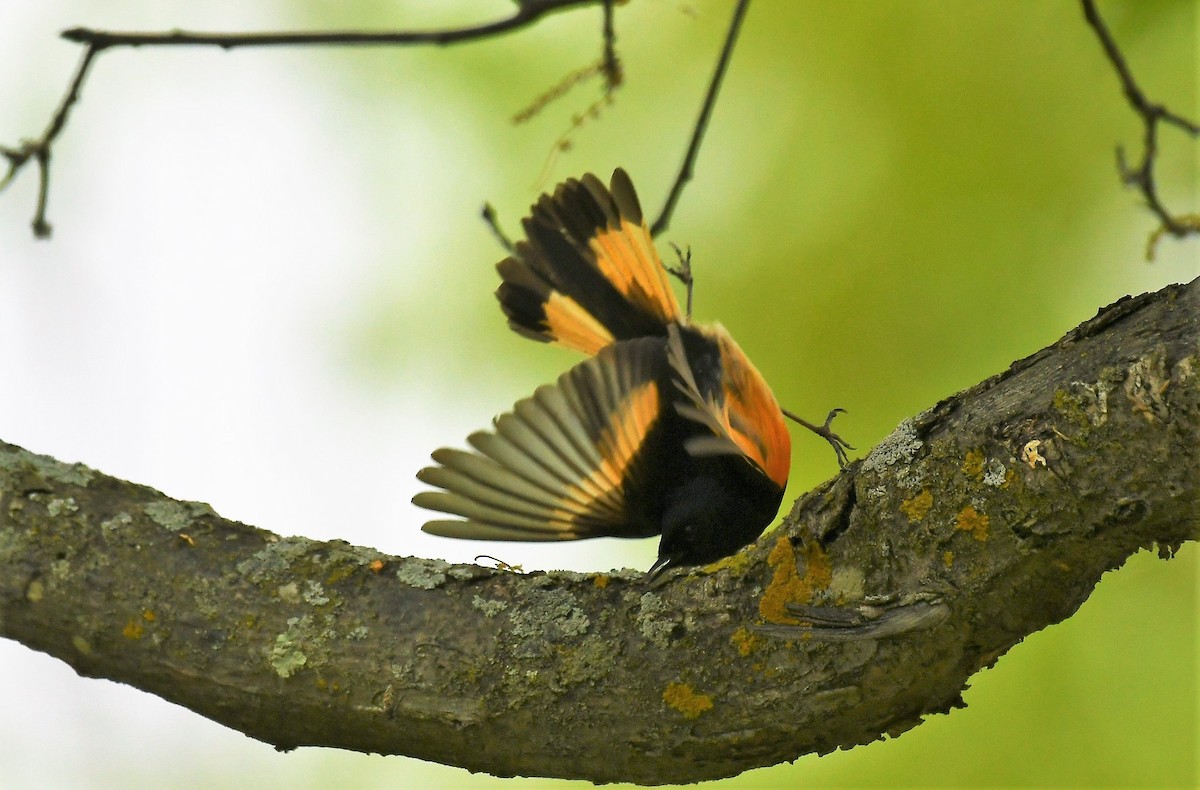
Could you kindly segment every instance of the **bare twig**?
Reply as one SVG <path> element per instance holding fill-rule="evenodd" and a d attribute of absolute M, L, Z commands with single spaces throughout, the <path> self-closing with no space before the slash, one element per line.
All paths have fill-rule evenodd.
<path fill-rule="evenodd" d="M 623 68 L 616 53 L 615 44 L 616 39 L 614 21 L 614 0 L 604 0 L 603 4 L 604 14 L 603 39 L 604 43 L 603 58 L 603 70 L 606 81 L 606 93 L 610 93 L 623 83 Z"/>
<path fill-rule="evenodd" d="M 1161 222 L 1161 227 L 1152 234 L 1147 250 L 1147 258 L 1152 259 L 1157 241 L 1166 232 L 1180 239 L 1192 233 L 1200 233 L 1200 215 L 1173 215 L 1163 203 L 1157 192 L 1154 169 L 1158 151 L 1158 128 L 1160 121 L 1174 126 L 1194 137 L 1200 136 L 1200 126 L 1160 104 L 1150 101 L 1137 83 L 1124 57 L 1100 15 L 1093 0 L 1082 0 L 1084 16 L 1097 35 L 1108 59 L 1112 64 L 1122 84 L 1123 91 L 1133 109 L 1141 116 L 1144 124 L 1143 150 L 1140 162 L 1136 167 L 1129 167 L 1123 147 L 1117 146 L 1118 169 L 1125 184 L 1138 187 L 1150 208 Z"/>
<path fill-rule="evenodd" d="M 695 159 L 711 116 L 719 89 L 724 77 L 744 17 L 749 5 L 750 0 L 739 0 L 733 15 L 723 48 L 706 95 L 683 163 L 660 214 L 651 227 L 652 235 L 657 236 L 667 228 L 676 205 L 684 187 L 692 178 Z"/>
<path fill-rule="evenodd" d="M 61 36 L 66 40 L 101 48 L 124 46 L 216 46 L 226 49 L 251 46 L 333 45 L 356 46 L 436 44 L 441 45 L 476 40 L 504 33 L 528 25 L 548 13 L 586 4 L 594 4 L 598 0 L 523 0 L 511 16 L 477 26 L 425 31 L 296 31 L 249 33 L 203 33 L 177 30 L 164 32 L 123 32 L 76 28 L 64 31 Z"/>
<path fill-rule="evenodd" d="M 63 39 L 84 45 L 85 51 L 63 98 L 42 135 L 35 139 L 24 140 L 16 147 L 0 146 L 0 155 L 8 161 L 7 171 L 0 180 L 0 191 L 4 190 L 30 161 L 36 162 L 39 170 L 39 191 L 32 226 L 36 238 L 49 238 L 52 228 L 45 216 L 50 180 L 49 167 L 52 146 L 63 130 L 73 107 L 78 101 L 83 83 L 97 55 L 107 49 L 117 47 L 168 46 L 216 46 L 225 49 L 240 47 L 319 45 L 355 46 L 442 45 L 476 40 L 508 32 L 528 25 L 549 13 L 577 6 L 593 4 L 601 0 L 523 0 L 511 16 L 484 24 L 461 28 L 424 31 L 393 31 L 389 32 L 337 31 L 238 33 L 203 33 L 183 31 L 151 32 L 123 32 L 73 28 L 62 32 Z M 610 81 L 620 71 L 611 45 L 611 8 L 606 5 L 606 27 L 605 72 Z"/>
<path fill-rule="evenodd" d="M 494 207 L 489 203 L 485 203 L 481 212 L 481 216 L 500 245 L 511 255 L 515 253 L 515 247 L 511 240 L 500 226 Z"/>
<path fill-rule="evenodd" d="M 32 140 L 23 140 L 18 148 L 0 147 L 0 152 L 9 162 L 8 171 L 0 182 L 0 191 L 4 190 L 13 180 L 19 171 L 31 160 L 36 161 L 39 171 L 39 189 L 35 214 L 31 224 L 36 238 L 45 239 L 51 235 L 52 227 L 46 219 L 49 184 L 49 165 L 52 145 L 65 126 L 66 121 L 73 106 L 78 102 L 82 85 L 100 48 L 90 44 L 85 51 L 65 94 L 46 129 L 40 137 Z"/>
<path fill-rule="evenodd" d="M 603 51 L 599 60 L 570 74 L 514 117 L 515 124 L 525 122 L 571 89 L 597 74 L 604 75 L 604 93 L 582 111 L 574 114 L 568 127 L 554 142 L 536 182 L 539 189 L 548 178 L 559 154 L 570 150 L 573 144 L 573 135 L 589 121 L 598 119 L 603 109 L 614 102 L 616 90 L 624 83 L 623 67 L 615 51 L 614 0 L 604 0 Z"/>

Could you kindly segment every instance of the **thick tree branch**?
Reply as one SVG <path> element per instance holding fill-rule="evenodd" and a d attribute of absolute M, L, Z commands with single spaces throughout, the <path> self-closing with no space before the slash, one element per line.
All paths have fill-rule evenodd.
<path fill-rule="evenodd" d="M 906 421 L 866 457 L 797 502 L 781 527 L 733 559 L 650 588 L 637 572 L 528 574 L 381 554 L 371 549 L 276 535 L 221 518 L 205 505 L 172 500 L 155 491 L 0 443 L 0 634 L 64 660 L 81 674 L 128 682 L 281 748 L 317 745 L 419 757 L 502 775 L 528 774 L 658 783 L 707 779 L 864 742 L 913 727 L 926 714 L 956 707 L 966 680 L 1029 634 L 1072 615 L 1102 575 L 1139 549 L 1157 545 L 1164 556 L 1200 533 L 1200 289 L 1200 281 L 1121 301 L 1006 371 Z M 796 621 L 797 605 L 852 607 L 882 596 L 922 600 L 909 620 L 883 617 L 857 641 L 813 640 Z"/>

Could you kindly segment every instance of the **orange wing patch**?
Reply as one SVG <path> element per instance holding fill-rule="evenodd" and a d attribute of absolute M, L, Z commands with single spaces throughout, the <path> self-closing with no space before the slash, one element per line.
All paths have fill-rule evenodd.
<path fill-rule="evenodd" d="M 686 400 L 675 406 L 682 416 L 705 425 L 712 431 L 712 435 L 690 439 L 685 446 L 694 455 L 741 454 L 756 465 L 782 489 L 787 484 L 790 467 L 790 439 L 780 408 L 765 380 L 723 327 L 718 324 L 697 330 L 718 346 L 720 359 L 721 383 L 717 394 L 709 399 L 703 396 L 687 359 L 679 327 L 669 327 L 668 357 L 676 375 L 676 387 Z"/>
<path fill-rule="evenodd" d="M 576 539 L 603 535 L 637 537 L 649 535 L 646 524 L 630 522 L 625 493 L 647 437 L 660 417 L 660 390 L 655 378 L 663 363 L 662 340 L 654 337 L 613 343 L 561 376 L 556 384 L 539 387 L 532 397 L 519 401 L 510 412 L 495 419 L 494 430 L 476 432 L 467 438 L 474 451 L 441 448 L 432 455 L 437 465 L 421 469 L 417 478 L 443 490 L 420 492 L 412 500 L 422 507 L 458 516 L 465 520 L 433 520 L 422 527 L 432 534 L 469 539 L 543 541 Z"/>
<path fill-rule="evenodd" d="M 783 419 L 781 410 L 772 392 L 761 375 L 723 327 L 717 325 L 714 331 L 721 350 L 723 380 L 726 399 L 722 407 L 722 421 L 736 444 L 750 457 L 782 488 L 787 484 L 790 467 L 790 437 Z"/>
<path fill-rule="evenodd" d="M 654 381 L 647 381 L 624 398 L 597 440 L 601 461 L 600 466 L 566 493 L 571 500 L 579 500 L 582 494 L 602 498 L 609 493 L 619 495 L 626 479 L 626 474 L 642 446 L 645 438 L 659 416 L 659 391 Z M 569 515 L 565 510 L 562 515 Z"/>

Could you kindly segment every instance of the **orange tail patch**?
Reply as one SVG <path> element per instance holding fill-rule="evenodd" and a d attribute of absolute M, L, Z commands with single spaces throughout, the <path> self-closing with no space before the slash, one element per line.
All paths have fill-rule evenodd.
<path fill-rule="evenodd" d="M 503 280 L 497 294 L 512 329 L 524 336 L 546 342 L 555 342 L 591 354 L 616 340 L 665 335 L 667 325 L 682 318 L 665 269 L 655 249 L 635 191 L 627 173 L 617 169 L 608 188 L 591 174 L 564 182 L 553 194 L 541 197 L 524 223 L 527 239 L 517 244 L 516 253 L 496 266 Z"/>

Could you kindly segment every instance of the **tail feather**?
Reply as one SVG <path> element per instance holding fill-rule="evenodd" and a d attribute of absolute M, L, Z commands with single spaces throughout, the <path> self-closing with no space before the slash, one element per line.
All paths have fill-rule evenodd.
<path fill-rule="evenodd" d="M 643 217 L 636 193 L 625 171 L 617 169 L 608 188 L 593 175 L 566 181 L 551 195 L 543 195 L 524 222 L 527 240 L 518 243 L 515 254 L 496 266 L 504 282 L 496 292 L 512 329 L 521 335 L 546 342 L 556 342 L 592 355 L 613 341 L 646 336 L 665 336 L 668 325 L 681 319 L 681 313 Z"/>

